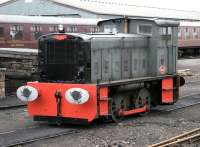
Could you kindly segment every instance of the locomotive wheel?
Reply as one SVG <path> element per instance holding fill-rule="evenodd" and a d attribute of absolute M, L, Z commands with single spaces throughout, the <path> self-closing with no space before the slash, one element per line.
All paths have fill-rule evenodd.
<path fill-rule="evenodd" d="M 141 116 L 147 115 L 150 111 L 150 96 L 151 98 L 150 93 L 146 88 L 142 88 L 139 92 L 138 94 L 137 105 L 138 108 L 144 107 L 146 105 L 147 107 L 147 111 L 145 112 L 139 113 L 140 117 Z"/>
<path fill-rule="evenodd" d="M 122 113 L 123 109 L 124 111 L 126 106 L 125 99 L 118 97 L 114 97 L 116 98 L 112 98 L 110 102 L 110 117 L 111 121 L 117 123 L 123 120 L 124 116 L 120 114 L 121 111 Z"/>

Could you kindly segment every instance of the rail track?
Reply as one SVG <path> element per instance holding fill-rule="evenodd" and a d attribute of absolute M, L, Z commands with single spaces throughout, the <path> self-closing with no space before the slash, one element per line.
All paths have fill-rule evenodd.
<path fill-rule="evenodd" d="M 73 134 L 78 133 L 81 131 L 81 130 L 73 128 L 68 128 L 47 126 L 36 126 L 38 127 L 33 127 L 21 129 L 15 130 L 14 131 L 2 132 L 0 134 L 0 147 L 6 147 L 17 146 L 21 146 L 38 141 L 44 140 L 46 139 L 55 138 L 60 136 Z"/>
<path fill-rule="evenodd" d="M 26 106 L 26 104 L 20 104 L 18 105 L 10 105 L 0 106 L 0 110 L 5 110 L 18 108 L 22 108 Z"/>
<path fill-rule="evenodd" d="M 6 95 L 6 98 L 1 100 L 0 101 L 0 110 L 5 110 L 18 108 L 22 108 L 26 106 L 26 103 L 20 101 L 16 96 L 17 95 L 11 94 L 13 95 L 9 94 L 11 95 Z"/>
<path fill-rule="evenodd" d="M 182 134 L 174 137 L 172 138 L 159 143 L 148 146 L 149 147 L 171 147 L 178 146 L 186 144 L 186 145 L 198 142 L 199 140 L 200 142 L 200 128 L 195 129 L 193 130 Z"/>
<path fill-rule="evenodd" d="M 186 84 L 199 83 L 200 81 L 200 75 L 195 75 L 197 76 L 185 76 L 184 78 L 186 83 L 184 84 L 188 85 Z"/>
<path fill-rule="evenodd" d="M 196 80 L 195 82 L 195 80 L 193 81 L 189 81 L 185 83 L 186 87 L 188 85 L 195 84 L 199 84 L 200 83 L 200 79 Z"/>

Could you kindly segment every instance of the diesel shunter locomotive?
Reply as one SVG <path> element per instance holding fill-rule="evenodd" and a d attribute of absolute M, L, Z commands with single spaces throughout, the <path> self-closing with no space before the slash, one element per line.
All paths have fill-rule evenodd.
<path fill-rule="evenodd" d="M 148 112 L 154 105 L 172 104 L 178 100 L 179 94 L 179 87 L 184 84 L 184 79 L 176 74 L 177 47 L 177 40 L 178 22 L 165 20 L 134 19 L 130 18 L 120 18 L 118 19 L 105 20 L 99 23 L 99 29 L 104 33 L 90 34 L 68 33 L 55 33 L 42 36 L 39 40 L 39 58 L 40 80 L 36 82 L 28 82 L 27 85 L 20 87 L 17 91 L 17 95 L 21 100 L 26 101 L 29 114 L 36 121 L 45 121 L 59 123 L 78 123 L 87 124 L 98 118 L 102 117 L 111 119 L 116 122 L 120 120 L 124 116 L 135 114 L 143 114 Z"/>

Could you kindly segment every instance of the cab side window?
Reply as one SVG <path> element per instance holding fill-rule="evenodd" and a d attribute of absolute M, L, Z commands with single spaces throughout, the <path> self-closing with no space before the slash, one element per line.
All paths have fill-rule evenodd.
<path fill-rule="evenodd" d="M 137 28 L 137 33 L 139 34 L 148 35 L 152 35 L 152 25 L 150 24 L 139 24 Z"/>

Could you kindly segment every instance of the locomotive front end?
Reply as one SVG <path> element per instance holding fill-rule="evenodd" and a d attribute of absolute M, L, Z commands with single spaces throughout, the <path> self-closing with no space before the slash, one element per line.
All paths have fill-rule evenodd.
<path fill-rule="evenodd" d="M 96 118 L 97 112 L 96 86 L 87 84 L 82 85 L 80 84 L 69 84 L 49 83 L 30 82 L 25 86 L 20 87 L 17 91 L 17 95 L 22 101 L 27 102 L 27 106 L 28 110 L 30 116 L 34 118 L 35 121 L 44 121 L 60 123 L 73 123 L 86 124 L 90 122 Z"/>
<path fill-rule="evenodd" d="M 96 118 L 97 112 L 97 106 L 96 85 L 88 83 L 88 78 L 90 75 L 90 50 L 86 42 L 78 36 L 62 33 L 52 34 L 42 36 L 39 40 L 39 58 L 40 80 L 39 82 L 28 82 L 26 86 L 21 86 L 17 91 L 17 97 L 23 101 L 27 102 L 29 115 L 34 118 L 35 121 L 44 121 L 66 123 L 78 123 L 85 124 L 90 122 Z"/>

